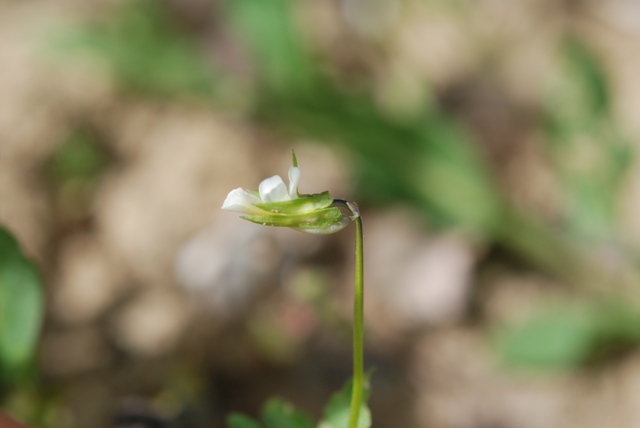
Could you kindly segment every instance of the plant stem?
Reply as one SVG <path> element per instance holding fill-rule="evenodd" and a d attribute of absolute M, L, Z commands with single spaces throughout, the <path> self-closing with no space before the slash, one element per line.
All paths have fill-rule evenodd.
<path fill-rule="evenodd" d="M 364 316 L 363 305 L 364 301 L 363 266 L 363 243 L 362 220 L 357 205 L 353 203 L 347 202 L 347 206 L 353 215 L 351 219 L 355 222 L 356 230 L 355 259 L 354 286 L 354 304 L 353 327 L 353 376 L 349 428 L 357 428 L 363 399 L 364 365 Z"/>
<path fill-rule="evenodd" d="M 350 407 L 349 428 L 357 428 L 363 399 L 364 375 L 364 292 L 363 269 L 363 234 L 362 221 L 358 206 L 354 203 L 342 200 L 334 200 L 333 205 L 348 209 L 352 215 L 350 218 L 354 221 L 356 229 L 355 258 L 354 287 L 353 343 L 353 367 L 352 390 Z"/>

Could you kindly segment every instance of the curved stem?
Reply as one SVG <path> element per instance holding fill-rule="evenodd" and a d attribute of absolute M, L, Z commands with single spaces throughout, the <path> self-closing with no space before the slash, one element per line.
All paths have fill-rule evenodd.
<path fill-rule="evenodd" d="M 351 219 L 355 222 L 356 230 L 355 259 L 354 286 L 353 348 L 353 372 L 352 391 L 350 409 L 349 428 L 357 428 L 363 399 L 364 373 L 364 308 L 363 261 L 363 243 L 362 220 L 359 211 L 358 206 L 354 203 L 341 200 L 335 200 L 334 205 L 345 207 L 352 213 Z"/>

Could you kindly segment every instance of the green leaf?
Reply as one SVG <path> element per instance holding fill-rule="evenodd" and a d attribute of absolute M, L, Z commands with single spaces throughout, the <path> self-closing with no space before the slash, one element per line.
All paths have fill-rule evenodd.
<path fill-rule="evenodd" d="M 612 239 L 618 232 L 620 209 L 619 200 L 625 184 L 633 153 L 632 146 L 613 120 L 611 94 L 606 74 L 601 61 L 585 44 L 576 39 L 567 39 L 564 51 L 565 65 L 558 75 L 546 102 L 544 126 L 550 155 L 558 180 L 567 231 L 577 238 L 600 241 Z"/>
<path fill-rule="evenodd" d="M 34 264 L 22 253 L 16 240 L 7 230 L 0 228 L 0 371 L 6 374 L 10 379 L 20 375 L 26 367 L 32 358 L 41 324 L 43 312 L 43 300 L 41 284 L 37 270 Z"/>
<path fill-rule="evenodd" d="M 574 37 L 566 41 L 565 47 L 568 72 L 575 85 L 579 85 L 581 106 L 584 113 L 596 118 L 608 115 L 611 107 L 610 92 L 606 74 L 601 61 L 589 47 Z"/>
<path fill-rule="evenodd" d="M 595 325 L 588 313 L 577 311 L 568 311 L 564 312 L 544 313 L 530 320 L 523 325 L 505 333 L 501 340 L 501 349 L 506 362 L 513 365 L 521 365 L 554 368 L 571 367 L 582 363 L 586 358 L 589 352 Z"/>
<path fill-rule="evenodd" d="M 326 406 L 323 419 L 318 426 L 318 428 L 348 428 L 350 411 L 352 383 L 350 380 L 343 389 L 333 395 Z M 371 427 L 371 414 L 366 404 L 369 393 L 369 388 L 365 386 L 358 424 L 358 428 L 367 428 Z M 367 383 L 365 378 L 365 385 Z"/>
<path fill-rule="evenodd" d="M 280 93 L 306 93 L 313 84 L 316 72 L 309 54 L 298 29 L 295 24 L 293 9 L 295 2 L 288 0 L 235 0 L 229 3 L 231 21 L 255 58 L 255 65 L 259 72 L 261 79 L 270 90 Z"/>
<path fill-rule="evenodd" d="M 216 88 L 215 69 L 194 38 L 185 34 L 176 23 L 167 2 L 152 0 L 135 0 L 126 2 L 102 23 L 93 24 L 64 32 L 61 37 L 54 38 L 58 43 L 53 47 L 62 52 L 77 52 L 97 55 L 107 60 L 111 70 L 118 79 L 119 83 L 127 89 L 170 97 L 186 95 L 205 98 L 215 93 Z"/>
<path fill-rule="evenodd" d="M 261 428 L 257 422 L 251 418 L 242 414 L 236 413 L 232 413 L 227 417 L 226 421 L 228 428 Z"/>
<path fill-rule="evenodd" d="M 263 422 L 267 428 L 313 428 L 313 424 L 307 416 L 300 412 L 295 410 L 291 404 L 281 399 L 270 399 L 264 406 L 262 413 Z"/>
<path fill-rule="evenodd" d="M 618 300 L 582 306 L 570 305 L 546 309 L 537 314 L 520 326 L 505 329 L 497 336 L 497 345 L 506 363 L 515 366 L 524 366 L 551 369 L 563 369 L 575 367 L 589 362 L 611 350 L 623 349 L 632 346 L 637 347 L 640 343 L 640 313 L 627 303 Z"/>
<path fill-rule="evenodd" d="M 291 404 L 284 400 L 278 398 L 274 398 L 267 401 L 263 407 L 261 414 L 265 428 L 313 428 L 313 424 L 307 416 L 300 412 L 295 410 Z M 227 419 L 227 424 L 229 428 L 261 428 L 260 424 L 251 418 L 241 414 L 233 413 Z"/>

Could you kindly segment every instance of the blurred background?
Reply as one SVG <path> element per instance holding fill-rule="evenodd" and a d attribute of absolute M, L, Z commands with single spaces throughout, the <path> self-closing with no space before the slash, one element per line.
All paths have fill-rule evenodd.
<path fill-rule="evenodd" d="M 43 428 L 162 426 L 198 428 L 221 427 L 230 410 L 256 415 L 268 396 L 283 396 L 318 420 L 326 399 L 350 377 L 353 229 L 322 237 L 253 225 L 219 209 L 228 191 L 239 186 L 255 190 L 263 177 L 286 174 L 294 147 L 302 170 L 301 193 L 328 191 L 335 197 L 359 202 L 365 229 L 366 365 L 373 369 L 371 407 L 377 428 L 569 428 L 640 427 L 640 165 L 636 156 L 640 139 L 640 3 L 633 0 L 476 0 L 93 0 L 0 0 L 0 221 L 39 268 L 42 285 L 33 295 L 3 295 L 0 333 L 5 337 L 37 337 L 34 350 L 0 370 L 0 405 L 17 418 Z M 22 331 L 42 317 L 42 330 Z M 4 353 L 17 342 L 4 340 Z M 3 261 L 2 273 L 14 269 Z"/>

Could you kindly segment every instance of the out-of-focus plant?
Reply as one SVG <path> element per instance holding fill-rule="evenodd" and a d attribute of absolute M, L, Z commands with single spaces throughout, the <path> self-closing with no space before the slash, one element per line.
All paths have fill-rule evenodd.
<path fill-rule="evenodd" d="M 215 74 L 212 61 L 205 59 L 194 39 L 184 34 L 174 22 L 166 1 L 146 0 L 124 2 L 111 19 L 89 25 L 58 35 L 58 49 L 65 53 L 77 51 L 96 56 L 99 59 L 106 59 L 119 84 L 131 91 L 168 96 L 186 96 L 209 97 L 215 92 Z"/>
<path fill-rule="evenodd" d="M 325 408 L 322 420 L 316 425 L 304 414 L 295 410 L 291 404 L 282 399 L 276 398 L 268 400 L 263 407 L 261 414 L 261 423 L 247 416 L 236 413 L 230 415 L 227 421 L 229 428 L 314 428 L 345 428 L 349 426 L 349 419 L 350 415 L 349 408 L 351 402 L 352 392 L 351 381 L 342 390 L 334 394 Z M 357 428 L 366 428 L 371 426 L 371 415 L 363 402 Z M 365 390 L 364 401 L 369 391 Z"/>
<path fill-rule="evenodd" d="M 617 300 L 610 300 L 602 302 L 566 302 L 562 304 L 550 305 L 518 325 L 500 328 L 496 337 L 496 343 L 507 364 L 516 367 L 532 367 L 542 369 L 570 369 L 599 361 L 639 346 L 640 342 L 640 312 L 628 302 Z"/>
<path fill-rule="evenodd" d="M 15 384 L 27 381 L 31 375 L 34 353 L 44 311 L 42 287 L 37 268 L 33 262 L 27 258 L 21 250 L 17 241 L 6 229 L 0 227 L 0 393 Z"/>
<path fill-rule="evenodd" d="M 367 428 L 371 426 L 371 418 L 366 402 L 368 391 L 365 385 L 364 362 L 364 314 L 363 309 L 364 297 L 362 221 L 358 207 L 355 203 L 332 198 L 328 192 L 309 195 L 299 193 L 298 188 L 301 172 L 294 153 L 292 152 L 293 165 L 289 171 L 289 184 L 288 188 L 279 176 L 273 176 L 262 181 L 257 191 L 238 188 L 231 191 L 222 205 L 222 209 L 243 213 L 244 219 L 266 226 L 285 227 L 312 234 L 323 235 L 335 233 L 345 228 L 351 218 L 355 224 L 356 228 L 353 329 L 353 380 L 344 389 L 333 397 L 326 408 L 325 419 L 319 423 L 318 428 Z M 291 406 L 281 400 L 272 400 L 265 405 L 262 416 L 266 428 L 312 428 L 312 423 L 305 415 L 293 410 Z M 228 421 L 230 428 L 249 428 L 260 427 L 256 422 L 243 415 L 232 415 Z M 348 211 L 350 216 L 343 214 L 341 209 Z"/>
<path fill-rule="evenodd" d="M 252 55 L 257 73 L 255 77 L 260 85 L 259 89 L 274 94 L 296 96 L 307 94 L 314 89 L 318 78 L 318 68 L 311 57 L 308 50 L 293 23 L 292 14 L 292 3 L 288 0 L 273 0 L 269 1 L 249 0 L 241 0 L 228 3 L 228 13 L 232 20 L 240 38 L 245 42 Z"/>
<path fill-rule="evenodd" d="M 632 154 L 630 146 L 614 122 L 606 76 L 597 58 L 585 45 L 574 39 L 569 39 L 564 46 L 564 71 L 553 85 L 544 119 L 549 149 L 560 184 L 566 226 L 565 235 L 592 248 L 621 243 L 617 228 L 619 195 L 625 175 L 629 168 Z M 566 302 L 560 310 L 555 304 L 540 308 L 521 325 L 501 328 L 496 343 L 507 363 L 511 365 L 544 368 L 576 368 L 625 348 L 640 347 L 640 313 L 634 298 L 621 300 L 617 289 L 603 290 L 600 284 L 595 284 L 599 291 L 580 304 Z M 585 274 L 591 272 L 591 266 L 584 265 L 579 267 Z M 631 269 L 626 260 L 619 264 L 622 268 Z M 585 282 L 593 282 L 594 278 L 583 275 Z"/>
<path fill-rule="evenodd" d="M 553 85 L 546 112 L 544 128 L 548 137 L 550 151 L 562 188 L 567 224 L 573 234 L 581 239 L 593 241 L 611 240 L 616 234 L 619 197 L 622 183 L 631 163 L 632 154 L 630 145 L 615 123 L 612 112 L 611 97 L 605 74 L 598 59 L 586 46 L 575 39 L 569 39 L 564 46 L 564 72 L 559 75 Z"/>

